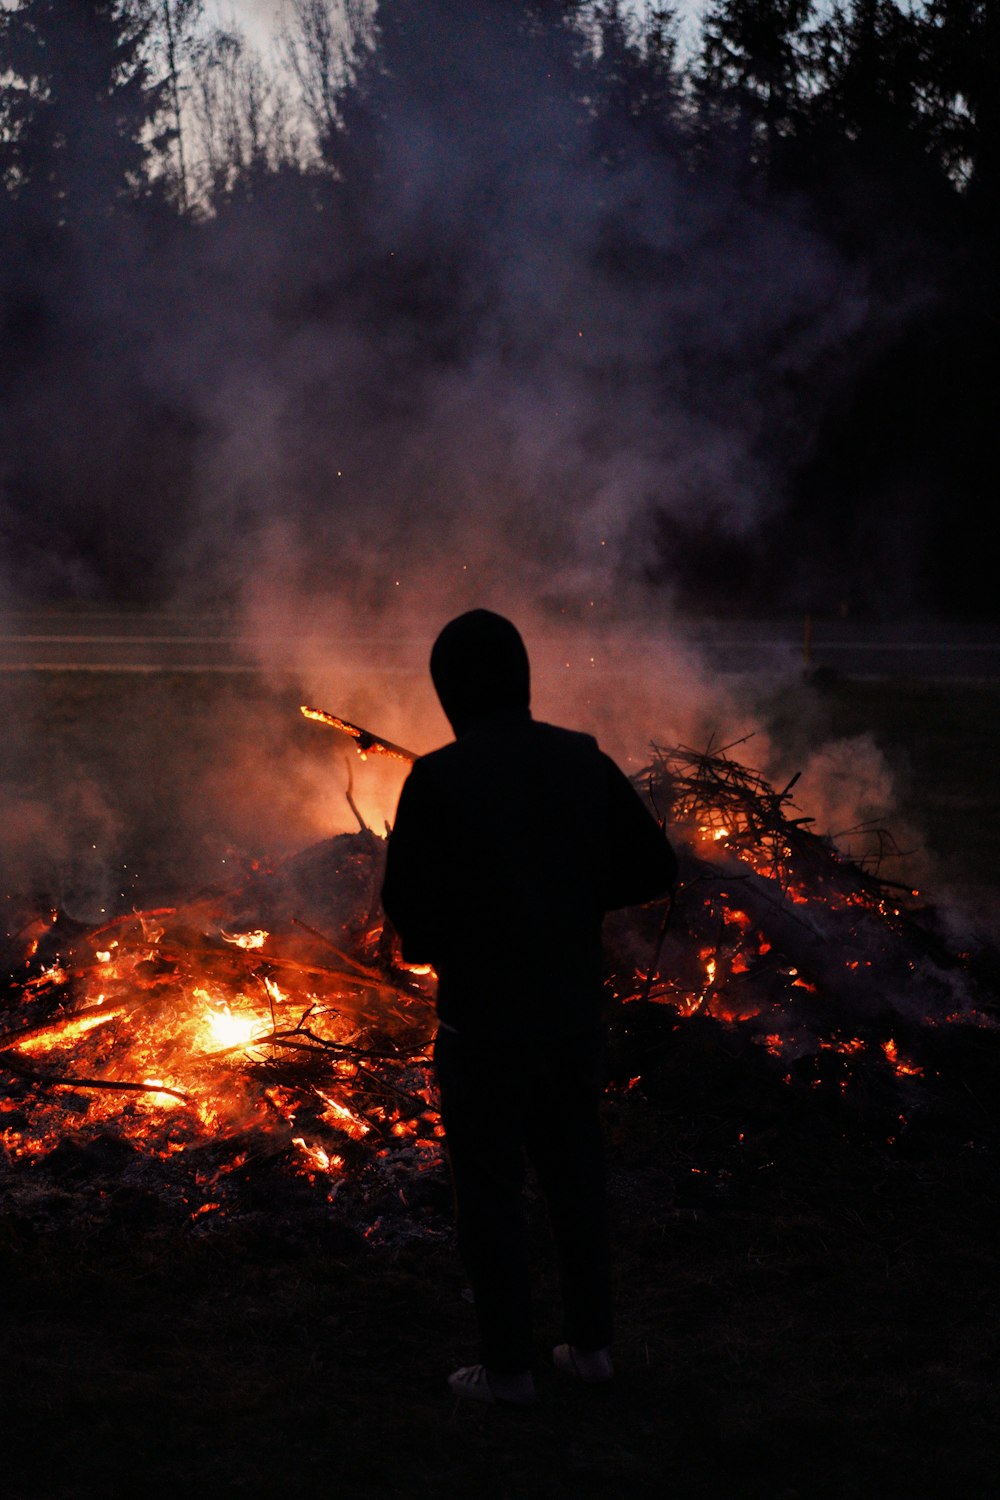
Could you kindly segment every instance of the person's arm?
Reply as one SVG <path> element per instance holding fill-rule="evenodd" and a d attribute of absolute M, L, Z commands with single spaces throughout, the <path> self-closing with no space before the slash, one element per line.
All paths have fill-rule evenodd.
<path fill-rule="evenodd" d="M 678 862 L 672 845 L 633 785 L 612 760 L 605 756 L 608 808 L 608 829 L 603 899 L 605 911 L 647 902 L 670 892 L 677 882 Z"/>
<path fill-rule="evenodd" d="M 442 925 L 446 920 L 444 888 L 445 853 L 443 846 L 443 820 L 424 773 L 415 765 L 403 786 L 388 843 L 386 865 L 381 894 L 383 908 L 400 937 L 403 959 L 408 962 L 436 964 Z"/>

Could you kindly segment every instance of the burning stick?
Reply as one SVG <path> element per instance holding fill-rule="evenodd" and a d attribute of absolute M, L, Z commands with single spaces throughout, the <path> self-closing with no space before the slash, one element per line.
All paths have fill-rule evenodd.
<path fill-rule="evenodd" d="M 386 976 L 373 971 L 367 975 L 358 968 L 335 969 L 323 966 L 305 964 L 296 960 L 275 956 L 268 960 L 269 966 L 301 974 L 314 976 L 327 980 L 345 981 L 349 986 L 371 989 L 390 994 L 408 1003 L 412 1001 L 422 1002 L 426 1005 L 433 1006 L 434 1002 L 430 996 L 403 987 Z"/>
<path fill-rule="evenodd" d="M 45 1088 L 91 1089 L 167 1095 L 185 1103 L 191 1102 L 191 1095 L 158 1081 L 144 1081 L 118 1080 L 70 1075 L 55 1075 L 28 1067 L 19 1058 L 15 1059 L 7 1053 L 3 1065 L 4 1069 Z"/>
<path fill-rule="evenodd" d="M 412 763 L 417 757 L 415 753 L 394 744 L 352 723 L 320 709 L 302 705 L 300 711 L 304 717 L 323 723 L 350 736 L 356 743 L 356 747 L 360 756 L 365 759 L 369 753 L 381 755 L 407 763 Z"/>
<path fill-rule="evenodd" d="M 326 935 L 292 915 L 291 920 L 293 924 L 307 932 L 328 948 L 344 963 L 359 974 L 370 980 L 374 980 L 384 984 L 384 976 L 377 971 L 360 963 L 334 944 Z"/>
<path fill-rule="evenodd" d="M 82 1032 L 122 1015 L 129 1007 L 124 1003 L 114 1005 L 99 1004 L 51 1019 L 39 1024 L 0 1034 L 0 1052 L 5 1053 L 27 1043 L 76 1031 Z"/>
<path fill-rule="evenodd" d="M 674 896 L 672 892 L 667 898 L 664 914 L 658 932 L 656 942 L 649 969 L 644 982 L 640 997 L 643 1002 L 648 1002 L 654 979 L 658 972 L 663 948 L 670 924 L 674 906 Z"/>

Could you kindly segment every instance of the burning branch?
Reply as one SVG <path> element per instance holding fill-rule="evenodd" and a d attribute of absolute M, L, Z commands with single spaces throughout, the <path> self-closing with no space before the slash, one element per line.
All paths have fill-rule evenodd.
<path fill-rule="evenodd" d="M 368 979 L 380 979 L 384 978 L 377 971 L 353 958 L 336 945 L 324 934 L 295 916 L 291 918 L 293 924 L 309 934 L 334 953 L 336 957 L 348 966 L 350 970 Z"/>
<path fill-rule="evenodd" d="M 345 763 L 347 774 L 347 784 L 345 796 L 349 806 L 359 826 L 360 831 L 370 838 L 374 837 L 372 831 L 362 815 L 353 797 L 353 776 L 349 758 L 345 755 Z"/>
<path fill-rule="evenodd" d="M 30 1042 L 36 1042 L 46 1039 L 54 1040 L 61 1034 L 81 1033 L 123 1014 L 129 1008 L 126 1004 L 110 1005 L 98 1004 L 48 1020 L 39 1024 L 0 1034 L 0 1053 L 4 1053 Z"/>
<path fill-rule="evenodd" d="M 191 1095 L 158 1081 L 143 1081 L 117 1080 L 69 1075 L 54 1075 L 26 1066 L 21 1059 L 6 1055 L 2 1066 L 14 1074 L 44 1088 L 90 1089 L 124 1092 L 133 1092 L 168 1096 L 184 1103 L 191 1103 Z"/>
<path fill-rule="evenodd" d="M 407 763 L 412 763 L 417 757 L 415 753 L 373 734 L 361 727 L 323 710 L 303 705 L 300 708 L 301 714 L 308 719 L 319 722 L 348 735 L 355 741 L 358 753 L 364 759 L 369 754 L 378 754 Z"/>

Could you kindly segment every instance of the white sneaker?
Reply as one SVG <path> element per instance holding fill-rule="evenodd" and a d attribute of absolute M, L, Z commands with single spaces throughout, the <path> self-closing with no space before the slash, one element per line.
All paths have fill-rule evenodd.
<path fill-rule="evenodd" d="M 459 1368 L 448 1377 L 448 1385 L 455 1396 L 488 1404 L 525 1405 L 533 1403 L 536 1398 L 534 1378 L 530 1371 L 513 1374 L 488 1373 L 484 1365 L 478 1364 Z"/>
<path fill-rule="evenodd" d="M 605 1348 L 594 1351 L 585 1351 L 567 1343 L 556 1346 L 553 1350 L 553 1364 L 559 1370 L 585 1383 L 592 1384 L 605 1383 L 613 1378 L 614 1370 L 609 1349 Z"/>

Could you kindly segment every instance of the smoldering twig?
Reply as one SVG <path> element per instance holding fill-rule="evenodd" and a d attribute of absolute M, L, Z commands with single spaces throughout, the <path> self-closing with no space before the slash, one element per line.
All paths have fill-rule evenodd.
<path fill-rule="evenodd" d="M 296 916 L 291 916 L 291 923 L 307 932 L 328 948 L 344 963 L 361 975 L 370 979 L 376 979 L 380 977 L 375 970 L 355 959 L 333 943 L 333 941 L 322 932 L 306 923 Z"/>
<path fill-rule="evenodd" d="M 19 1077 L 45 1088 L 89 1089 L 160 1094 L 168 1095 L 184 1103 L 192 1102 L 192 1095 L 162 1083 L 87 1077 L 72 1075 L 52 1075 L 24 1064 L 21 1059 L 13 1056 L 8 1051 L 1 1066 Z"/>
<path fill-rule="evenodd" d="M 353 797 L 353 774 L 349 757 L 345 756 L 345 766 L 347 774 L 347 785 L 345 791 L 345 798 L 359 826 L 360 831 L 370 839 L 374 839 L 375 835 L 361 813 Z"/>
<path fill-rule="evenodd" d="M 347 735 L 355 741 L 358 753 L 364 758 L 369 754 L 375 754 L 409 763 L 417 759 L 416 753 L 395 744 L 363 728 L 326 711 L 302 704 L 300 711 L 303 716 L 311 720 L 322 723 Z"/>

